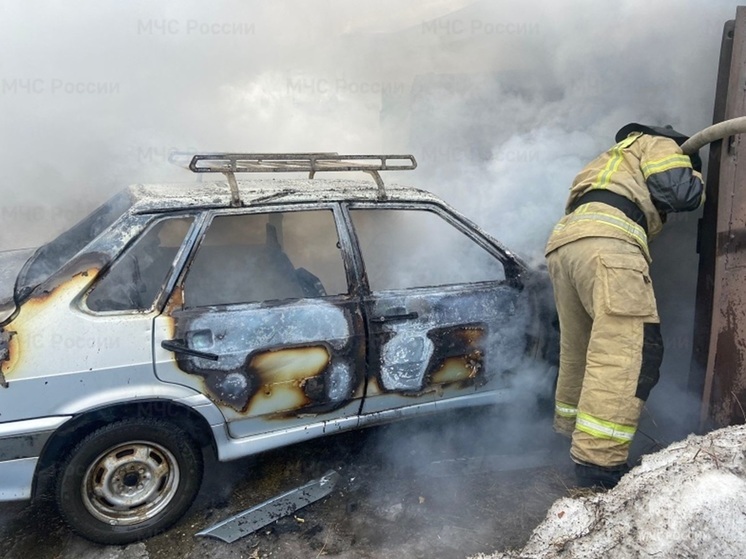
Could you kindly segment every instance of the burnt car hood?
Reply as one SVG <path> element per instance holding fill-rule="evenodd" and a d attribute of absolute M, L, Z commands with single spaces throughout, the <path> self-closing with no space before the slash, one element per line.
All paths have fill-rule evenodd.
<path fill-rule="evenodd" d="M 0 324 L 8 319 L 15 311 L 14 290 L 16 279 L 23 266 L 34 253 L 36 248 L 4 251 L 0 251 Z"/>

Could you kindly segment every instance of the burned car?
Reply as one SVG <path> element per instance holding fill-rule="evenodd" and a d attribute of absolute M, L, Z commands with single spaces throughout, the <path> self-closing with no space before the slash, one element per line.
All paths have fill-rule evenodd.
<path fill-rule="evenodd" d="M 74 227 L 32 253 L 14 252 L 1 256 L 8 281 L 0 310 L 0 500 L 21 500 L 52 493 L 65 520 L 84 537 L 100 543 L 121 544 L 151 536 L 176 522 L 190 506 L 202 482 L 204 449 L 226 461 L 319 436 L 416 415 L 509 400 L 512 382 L 529 362 L 540 363 L 556 343 L 546 274 L 529 266 L 435 196 L 420 189 L 383 185 L 379 171 L 415 168 L 413 156 L 339 156 L 335 154 L 202 154 L 192 157 L 189 167 L 197 173 L 224 173 L 226 182 L 131 187 L 118 194 Z M 236 180 L 236 173 L 308 171 L 309 178 Z M 334 180 L 313 178 L 320 171 L 364 171 L 375 180 Z"/>

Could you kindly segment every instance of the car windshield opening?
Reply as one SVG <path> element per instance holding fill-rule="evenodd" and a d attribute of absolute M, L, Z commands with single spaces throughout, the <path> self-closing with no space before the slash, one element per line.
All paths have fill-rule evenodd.
<path fill-rule="evenodd" d="M 113 197 L 71 228 L 50 242 L 40 247 L 28 261 L 19 275 L 15 290 L 17 298 L 23 298 L 37 286 L 45 281 L 121 217 L 132 206 L 132 200 L 128 190 L 124 190 Z"/>

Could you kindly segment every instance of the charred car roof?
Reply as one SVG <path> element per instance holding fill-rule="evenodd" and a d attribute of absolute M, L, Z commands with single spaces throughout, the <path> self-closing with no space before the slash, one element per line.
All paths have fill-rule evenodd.
<path fill-rule="evenodd" d="M 382 200 L 375 184 L 367 180 L 313 179 L 254 179 L 237 181 L 240 199 L 243 207 L 278 201 L 285 203 L 307 203 L 351 201 L 370 202 Z M 132 212 L 145 213 L 208 207 L 225 207 L 231 205 L 231 192 L 227 181 L 206 183 L 132 185 L 128 188 L 132 201 Z M 384 201 L 399 202 L 426 202 L 442 205 L 442 200 L 429 192 L 416 188 L 397 185 L 386 185 Z"/>

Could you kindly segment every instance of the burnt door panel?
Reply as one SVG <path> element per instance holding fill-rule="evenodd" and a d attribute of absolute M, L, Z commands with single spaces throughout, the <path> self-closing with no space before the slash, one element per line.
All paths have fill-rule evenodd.
<path fill-rule="evenodd" d="M 374 317 L 385 314 L 394 307 L 418 316 L 409 320 L 379 323 L 373 321 L 370 326 L 370 380 L 364 408 L 365 413 L 457 396 L 462 396 L 505 387 L 510 373 L 518 371 L 525 357 L 527 346 L 526 330 L 530 321 L 530 306 L 523 291 L 504 285 L 488 285 L 424 289 L 403 293 L 380 293 L 370 301 L 368 315 Z"/>
<path fill-rule="evenodd" d="M 409 209 L 353 209 L 350 213 L 362 255 L 371 292 L 366 300 L 366 313 L 370 337 L 368 353 L 369 377 L 364 413 L 486 392 L 506 386 L 508 373 L 517 370 L 526 355 L 528 326 L 531 318 L 531 308 L 526 291 L 506 280 L 502 262 L 464 232 L 435 212 Z"/>
<path fill-rule="evenodd" d="M 173 338 L 161 340 L 161 348 L 167 350 L 177 346 L 173 351 L 181 382 L 193 376 L 191 385 L 196 386 L 221 407 L 229 420 L 260 416 L 283 418 L 299 414 L 326 413 L 349 404 L 360 390 L 361 383 L 357 376 L 359 368 L 356 362 L 361 352 L 360 337 L 353 335 L 361 320 L 353 303 L 305 300 L 275 306 L 239 305 L 222 308 L 177 311 L 172 314 Z"/>
<path fill-rule="evenodd" d="M 156 320 L 155 342 L 156 370 L 160 379 L 196 387 L 222 409 L 232 435 L 239 437 L 358 413 L 364 388 L 364 326 L 359 302 L 348 293 L 348 281 L 332 209 L 215 216 L 210 224 L 164 314 Z"/>

